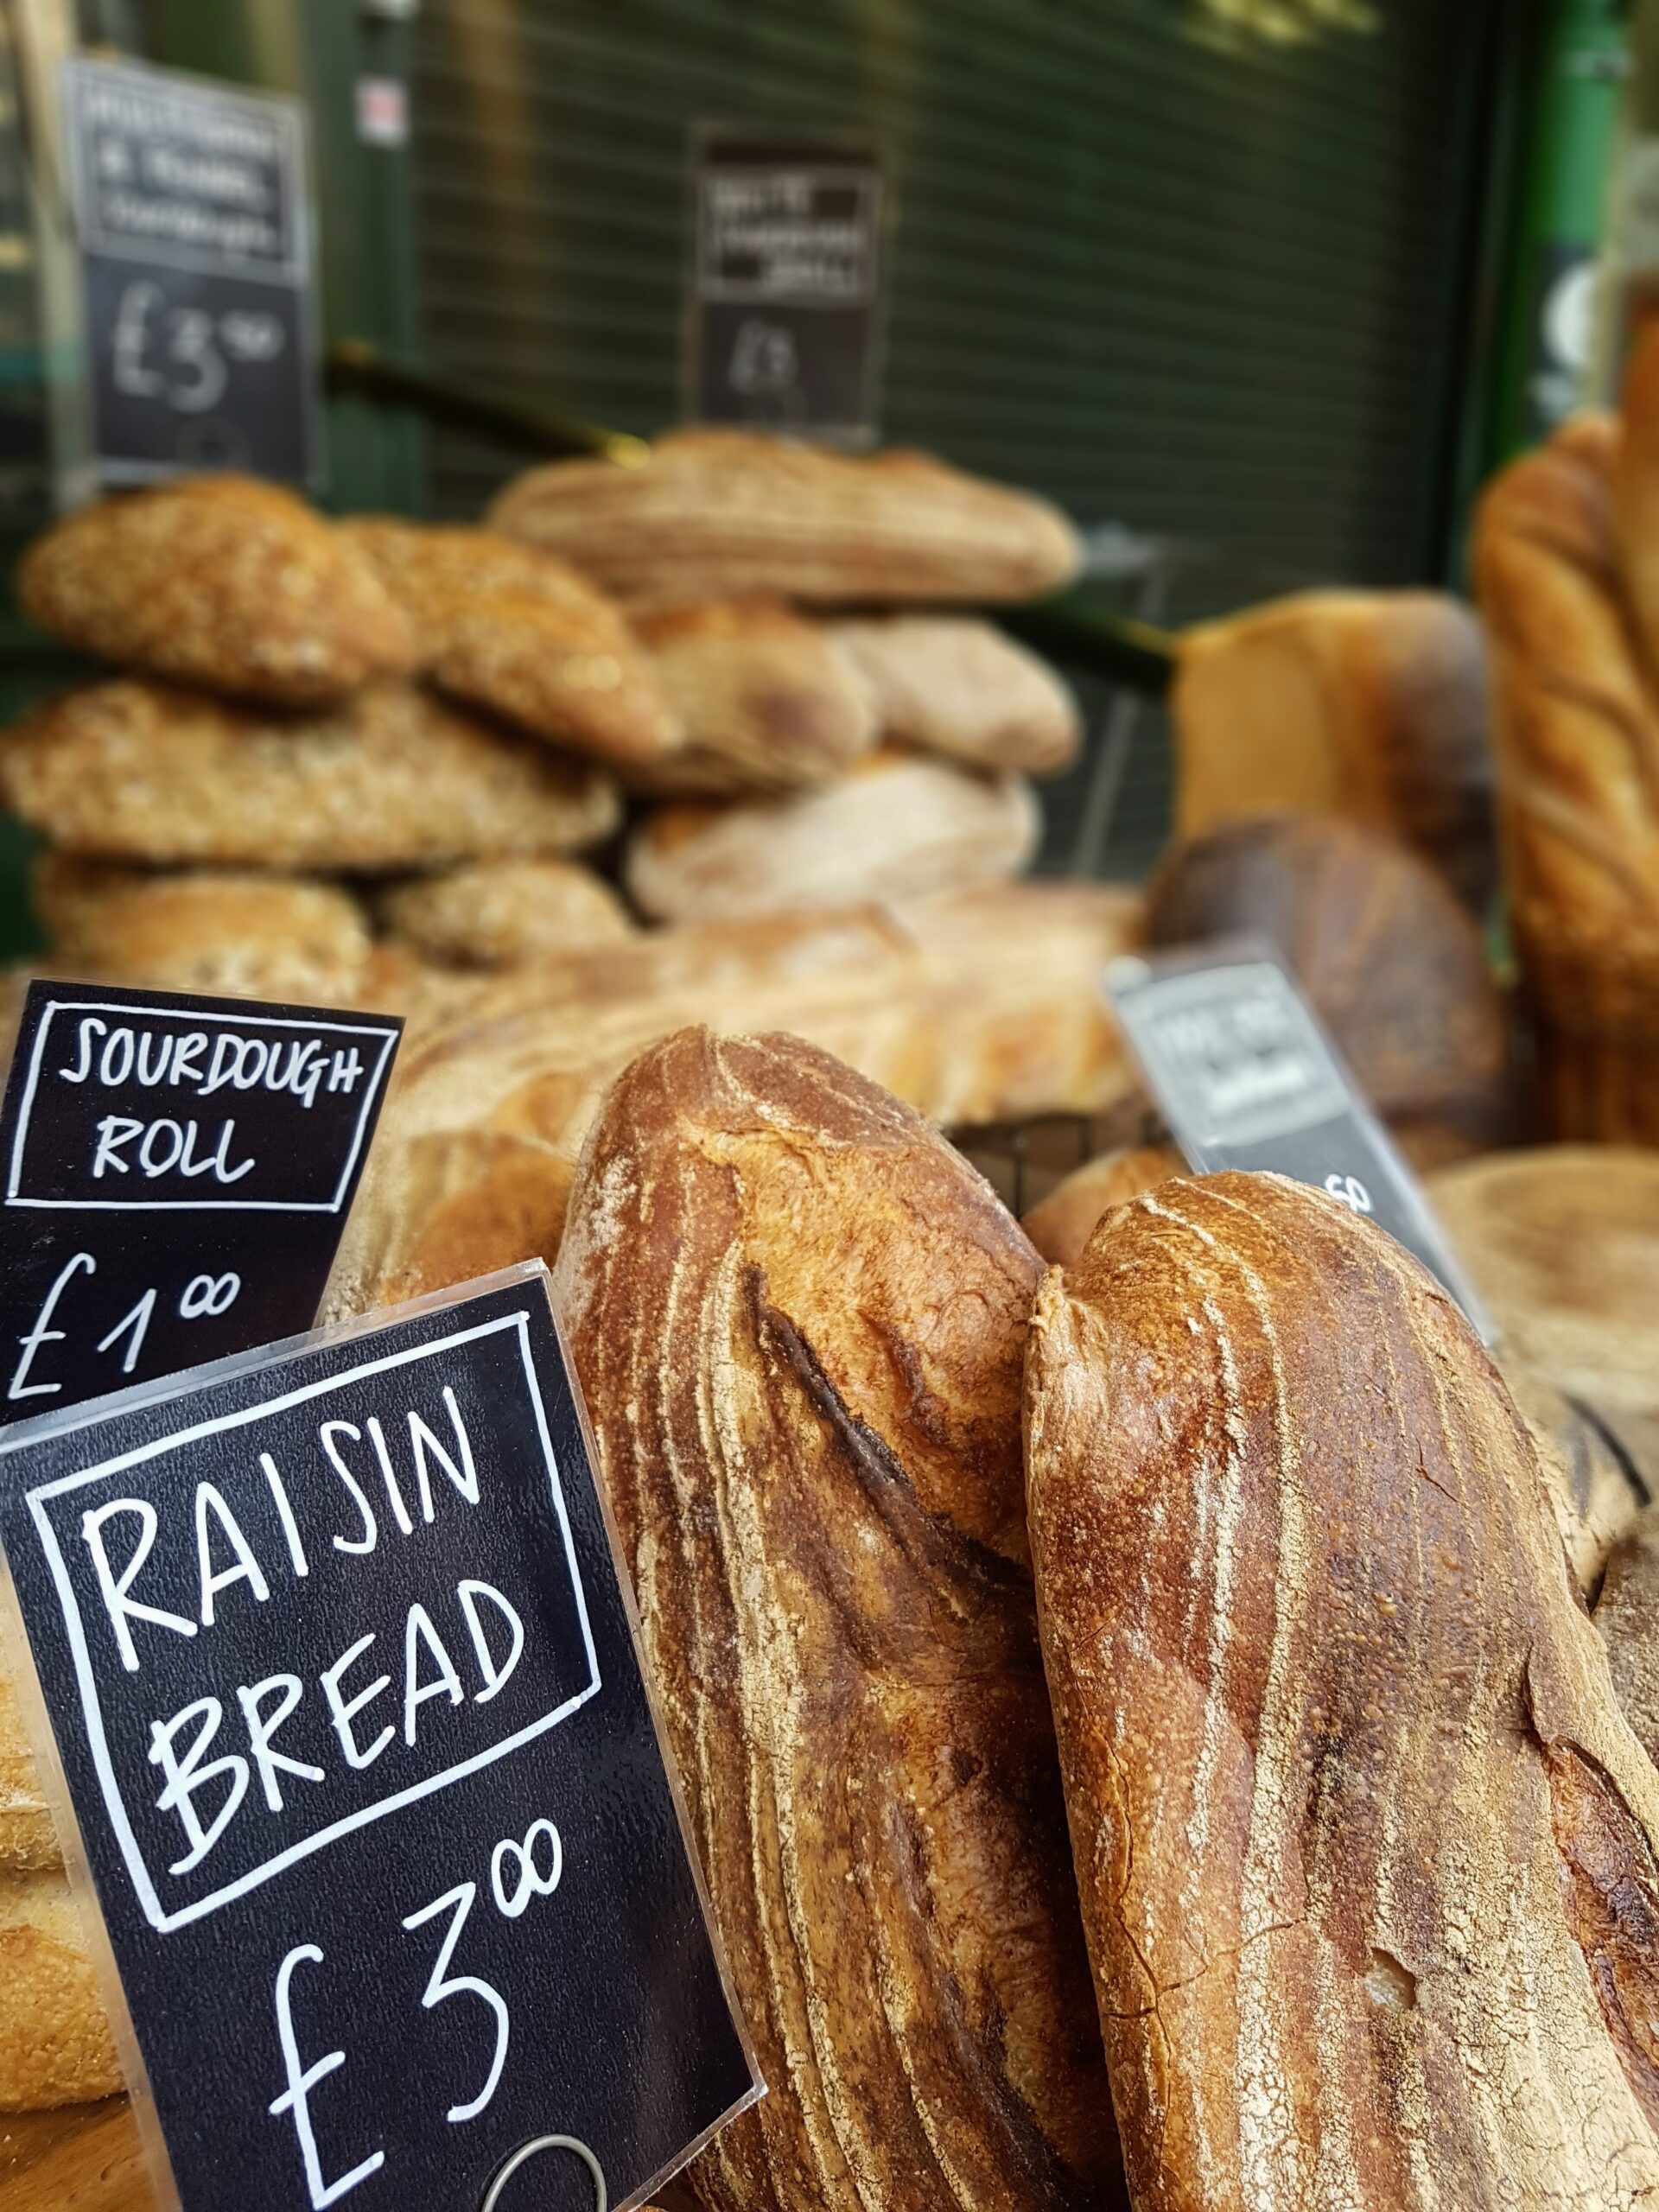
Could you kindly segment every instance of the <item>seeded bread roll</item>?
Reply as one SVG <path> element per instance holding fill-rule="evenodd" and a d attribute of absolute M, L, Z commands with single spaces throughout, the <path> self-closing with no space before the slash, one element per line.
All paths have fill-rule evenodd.
<path fill-rule="evenodd" d="M 130 861 L 292 869 L 380 871 L 486 855 L 559 852 L 596 842 L 614 826 L 620 810 L 614 786 L 598 769 L 496 733 L 409 685 L 372 685 L 332 714 L 286 721 L 156 684 L 120 680 L 82 690 L 35 711 L 0 738 L 0 793 L 21 817 L 71 851 Z"/>
<path fill-rule="evenodd" d="M 677 750 L 683 735 L 656 675 L 616 606 L 562 560 L 483 531 L 365 517 L 341 527 L 410 618 L 423 645 L 428 679 L 461 702 L 485 709 L 544 739 L 616 765 L 651 761 Z"/>
<path fill-rule="evenodd" d="M 1044 1649 L 1125 2159 L 1136 2212 L 1422 2212 L 1503 2205 L 1614 2212 L 1659 2190 L 1659 2075 L 1649 2026 L 1659 1993 L 1659 1777 L 1619 1711 L 1603 1646 L 1571 1584 L 1533 1438 L 1455 1306 L 1397 1244 L 1331 1199 L 1274 1177 L 1231 1175 L 1162 1185 L 1107 1217 L 1075 1268 L 1049 1274 L 1037 1300 L 1027 1365 L 1027 1494 Z"/>
<path fill-rule="evenodd" d="M 376 904 L 391 935 L 436 960 L 487 969 L 517 967 L 588 946 L 625 941 L 637 931 L 620 899 L 602 879 L 581 865 L 551 859 L 480 861 L 388 887 Z"/>
<path fill-rule="evenodd" d="M 50 529 L 25 555 L 16 578 L 20 602 L 32 621 L 82 651 L 158 676 L 274 704 L 304 707 L 333 702 L 372 678 L 410 673 L 419 659 L 415 632 L 359 549 L 293 493 L 240 475 L 188 479 L 104 499 Z"/>
<path fill-rule="evenodd" d="M 901 615 L 836 622 L 829 633 L 870 690 L 884 738 L 951 757 L 970 766 L 1045 775 L 1061 770 L 1076 757 L 1082 728 L 1076 700 L 1051 666 L 989 623 L 961 617 Z"/>
<path fill-rule="evenodd" d="M 770 2095 L 694 2161 L 686 2179 L 709 2212 L 862 2206 L 933 2208 L 1097 2206 L 1113 2176 L 1110 2121 L 1079 1936 L 1027 1577 L 1019 1461 L 1019 1362 L 1038 1258 L 980 1178 L 918 1116 L 831 1058 L 790 1036 L 724 1039 L 690 1029 L 644 1053 L 615 1086 L 584 1150 L 554 1291 L 588 1405 L 715 1911 Z"/>
<path fill-rule="evenodd" d="M 628 893 L 645 915 L 672 922 L 714 920 L 766 912 L 842 906 L 876 898 L 902 898 L 995 881 L 1020 873 L 1036 851 L 1041 822 L 1031 785 L 1012 774 L 984 778 L 940 762 L 884 748 L 863 760 L 843 780 L 817 791 L 783 798 L 664 806 L 639 824 L 630 839 L 622 869 Z"/>
<path fill-rule="evenodd" d="M 872 700 L 819 625 L 778 604 L 757 601 L 728 601 L 642 611 L 634 617 L 635 629 L 652 657 L 658 677 L 683 724 L 685 748 L 630 778 L 636 788 L 668 794 L 787 791 L 822 783 L 843 772 L 876 741 L 877 721 Z"/>
<path fill-rule="evenodd" d="M 319 881 L 230 872 L 160 874 L 56 852 L 41 855 L 33 871 L 30 896 L 52 938 L 52 958 L 113 981 L 213 995 L 305 1000 L 314 992 L 334 997 L 348 993 L 370 957 L 371 939 L 364 909 L 344 891 Z"/>
<path fill-rule="evenodd" d="M 897 450 L 859 457 L 739 429 L 687 429 L 658 439 L 640 467 L 572 460 L 535 468 L 508 485 L 488 511 L 489 526 L 563 556 L 624 597 L 708 598 L 769 593 L 811 602 L 1005 602 L 1034 596 L 1069 582 L 1082 565 L 1082 544 L 1063 514 L 1045 501 L 968 475 L 925 454 Z"/>

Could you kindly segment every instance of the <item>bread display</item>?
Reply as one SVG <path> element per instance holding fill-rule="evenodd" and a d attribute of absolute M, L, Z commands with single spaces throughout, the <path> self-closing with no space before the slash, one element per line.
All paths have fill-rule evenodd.
<path fill-rule="evenodd" d="M 123 2085 L 111 2032 L 97 1990 L 78 1911 L 61 1868 L 22 1874 L 0 1873 L 0 2112 L 35 2110 L 110 2095 Z"/>
<path fill-rule="evenodd" d="M 99 501 L 51 528 L 26 553 L 16 576 L 19 601 L 32 620 L 78 649 L 155 676 L 273 704 L 305 707 L 335 702 L 370 679 L 410 673 L 419 659 L 415 630 L 358 548 L 291 492 L 245 476 L 188 478 Z"/>
<path fill-rule="evenodd" d="M 554 1294 L 585 1396 L 714 1911 L 769 2095 L 717 2137 L 685 2174 L 698 2203 L 728 2212 L 815 2206 L 1097 2205 L 1114 2173 L 1110 2115 L 1081 1943 L 1028 1580 L 1019 1451 L 1020 1365 L 1038 1257 L 981 1180 L 918 1116 L 829 1056 L 788 1036 L 718 1039 L 692 1029 L 644 1053 L 613 1090 L 584 1150 Z"/>
<path fill-rule="evenodd" d="M 1117 1147 L 1082 1164 L 1021 1217 L 1021 1226 L 1045 1262 L 1062 1267 L 1074 1265 L 1103 1215 L 1132 1197 L 1185 1171 L 1179 1150 L 1168 1142 Z"/>
<path fill-rule="evenodd" d="M 1640 352 L 1634 367 L 1623 439 L 1560 439 L 1511 463 L 1488 487 L 1477 514 L 1472 565 L 1494 654 L 1496 719 L 1509 918 L 1537 1030 L 1541 1120 L 1546 1133 L 1567 1140 L 1659 1141 L 1659 710 L 1621 571 L 1611 461 L 1628 446 L 1642 451 L 1653 381 Z"/>
<path fill-rule="evenodd" d="M 1181 633 L 1170 704 L 1177 762 L 1176 834 L 1187 839 L 1238 818 L 1281 810 L 1341 814 L 1395 833 L 1442 871 L 1470 905 L 1482 906 L 1494 879 L 1484 663 L 1479 627 L 1465 607 L 1442 594 L 1328 592 L 1300 594 Z"/>
<path fill-rule="evenodd" d="M 168 875 L 51 851 L 37 860 L 31 880 L 31 900 L 52 937 L 54 959 L 115 981 L 221 995 L 305 1000 L 318 993 L 333 997 L 348 993 L 370 957 L 371 937 L 364 907 L 343 890 L 319 881 L 211 870 Z"/>
<path fill-rule="evenodd" d="M 433 958 L 466 967 L 510 968 L 586 946 L 623 941 L 635 934 L 635 926 L 615 892 L 592 870 L 570 861 L 531 859 L 480 861 L 389 887 L 378 896 L 377 910 L 392 938 Z"/>
<path fill-rule="evenodd" d="M 1533 1440 L 1460 1314 L 1398 1246 L 1325 1196 L 1272 1178 L 1229 1176 L 1162 1186 L 1108 1217 L 1076 1267 L 1044 1281 L 1027 1354 L 1027 1496 L 1042 1637 L 1125 2161 L 1137 2212 L 1234 2212 L 1243 2204 L 1388 2209 L 1565 2202 L 1609 2212 L 1659 2187 L 1659 2113 L 1644 2022 L 1659 1954 L 1652 1904 L 1659 1778 L 1619 1711 L 1602 1644 L 1570 1584 Z"/>
<path fill-rule="evenodd" d="M 424 673 L 438 689 L 462 703 L 486 709 L 542 738 L 614 765 L 652 761 L 678 748 L 683 734 L 648 659 L 617 607 L 564 562 L 481 530 L 414 524 L 387 518 L 365 517 L 340 526 L 410 618 L 422 645 Z"/>
<path fill-rule="evenodd" d="M 734 1032 L 785 1027 L 844 1059 L 941 1125 L 976 1124 L 1043 1112 L 1094 1114 L 1128 1097 L 1135 1080 L 1097 985 L 1102 968 L 1135 940 L 1140 909 L 1133 894 L 1099 885 L 1017 885 L 889 907 L 671 930 L 563 957 L 468 989 L 448 1016 L 429 1014 L 405 1046 L 324 1304 L 328 1319 L 419 1294 L 495 1267 L 556 1253 L 572 1166 L 607 1085 L 646 1045 L 690 1023 Z"/>
<path fill-rule="evenodd" d="M 999 880 L 1020 873 L 1035 853 L 1041 823 L 1031 786 L 1014 776 L 984 777 L 885 747 L 867 758 L 843 780 L 820 791 L 719 804 L 689 802 L 663 808 L 638 826 L 623 860 L 626 887 L 642 912 L 677 924 L 797 909 L 838 906 L 874 898 L 904 898 Z"/>
<path fill-rule="evenodd" d="M 1055 772 L 1072 762 L 1081 742 L 1081 721 L 1075 697 L 1047 664 L 987 622 L 954 616 L 895 615 L 836 621 L 830 633 L 870 692 L 883 738 L 988 769 L 1011 769 L 1038 776 Z"/>
<path fill-rule="evenodd" d="M 820 625 L 773 601 L 722 601 L 640 611 L 633 624 L 686 734 L 683 749 L 632 777 L 635 787 L 670 794 L 785 791 L 822 784 L 845 771 L 875 742 L 879 726 L 872 699 Z"/>
<path fill-rule="evenodd" d="M 354 871 L 402 868 L 484 855 L 573 850 L 604 836 L 619 818 L 616 790 L 599 770 L 499 735 L 410 686 L 371 686 L 335 712 L 293 723 L 156 684 L 122 680 L 86 688 L 37 709 L 0 737 L 0 793 L 15 812 L 70 851 L 139 861 Z"/>
<path fill-rule="evenodd" d="M 976 479 L 924 454 L 894 451 L 856 456 L 749 431 L 694 428 L 658 438 L 639 467 L 577 459 L 536 467 L 508 485 L 487 510 L 488 526 L 569 559 L 603 586 L 626 597 L 702 598 L 773 593 L 810 602 L 1008 602 L 1049 592 L 1071 581 L 1081 565 L 1081 543 L 1066 518 L 1046 501 Z"/>
<path fill-rule="evenodd" d="M 1480 930 L 1434 870 L 1392 836 L 1339 817 L 1289 814 L 1236 822 L 1171 847 L 1148 887 L 1147 933 L 1152 944 L 1173 947 L 1236 934 L 1258 934 L 1277 946 L 1376 1109 L 1387 1117 L 1407 1114 L 1464 1121 L 1486 1131 L 1499 1126 L 1504 1115 L 1508 1052 L 1506 1014 L 1491 975 Z"/>

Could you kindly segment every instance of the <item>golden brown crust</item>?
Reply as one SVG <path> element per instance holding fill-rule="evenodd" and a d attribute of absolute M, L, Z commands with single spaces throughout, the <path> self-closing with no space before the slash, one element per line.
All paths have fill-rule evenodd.
<path fill-rule="evenodd" d="M 367 562 L 344 535 L 289 491 L 245 477 L 192 478 L 105 499 L 60 523 L 33 544 L 18 569 L 18 600 L 33 621 L 83 651 L 162 677 L 276 704 L 300 706 L 333 702 L 372 678 L 410 673 L 418 661 L 416 635 Z"/>
<path fill-rule="evenodd" d="M 1179 835 L 1191 837 L 1238 818 L 1284 809 L 1344 815 L 1397 834 L 1441 870 L 1469 904 L 1479 909 L 1491 884 L 1493 855 L 1485 673 L 1480 629 L 1466 607 L 1442 594 L 1321 591 L 1294 595 L 1182 633 L 1171 704 L 1178 760 L 1177 818 Z"/>
<path fill-rule="evenodd" d="M 621 1535 L 715 1914 L 770 2093 L 689 2170 L 699 2201 L 726 2212 L 842 2205 L 1007 2208 L 1096 2202 L 1110 2171 L 1109 2126 L 1074 1910 L 1026 1567 L 1018 1444 L 1019 1360 L 1038 1259 L 980 1179 L 916 1115 L 830 1058 L 790 1037 L 724 1039 L 687 1030 L 645 1053 L 617 1084 L 584 1151 L 555 1287 Z"/>
<path fill-rule="evenodd" d="M 683 735 L 652 666 L 617 607 L 565 562 L 493 532 L 454 526 L 416 525 L 386 518 L 362 517 L 341 527 L 410 619 L 422 645 L 429 680 L 461 702 L 496 713 L 531 733 L 617 766 L 652 761 L 678 748 Z"/>
<path fill-rule="evenodd" d="M 334 713 L 285 721 L 159 685 L 123 680 L 88 688 L 35 710 L 0 739 L 0 790 L 16 813 L 70 850 L 141 861 L 364 871 L 415 867 L 484 855 L 554 852 L 575 849 L 606 836 L 620 815 L 616 790 L 601 771 L 485 728 L 410 686 L 372 685 Z"/>
<path fill-rule="evenodd" d="M 633 622 L 686 733 L 684 749 L 631 779 L 638 788 L 671 795 L 809 788 L 843 772 L 874 743 L 878 726 L 873 703 L 819 625 L 772 601 L 721 601 L 639 612 Z"/>
<path fill-rule="evenodd" d="M 969 766 L 1046 776 L 1071 764 L 1081 742 L 1081 721 L 1076 700 L 1053 669 L 990 623 L 963 617 L 902 615 L 838 621 L 829 633 L 872 694 L 883 738 L 952 757 Z"/>
<path fill-rule="evenodd" d="M 1375 1107 L 1382 1114 L 1455 1116 L 1482 1130 L 1497 1129 L 1505 1117 L 1508 1066 L 1507 1014 L 1490 973 L 1481 930 L 1434 869 L 1389 834 L 1334 817 L 1283 815 L 1237 821 L 1170 848 L 1148 887 L 1147 928 L 1151 943 L 1170 947 L 1237 933 L 1259 933 L 1278 946 Z"/>
<path fill-rule="evenodd" d="M 26 1875 L 0 1875 L 0 2110 L 33 2110 L 111 2095 L 123 2085 L 109 2024 L 96 1987 L 76 1905 L 61 1872 L 42 1872 Z"/>
<path fill-rule="evenodd" d="M 12 1874 L 48 1871 L 62 1866 L 62 1859 L 36 1764 L 24 1732 L 15 1686 L 4 1674 L 0 1672 L 0 1884 Z"/>
<path fill-rule="evenodd" d="M 1659 1778 L 1618 1712 L 1602 1646 L 1570 1584 L 1532 1440 L 1461 1315 L 1401 1248 L 1327 1198 L 1275 1178 L 1230 1176 L 1166 1185 L 1109 1216 L 1076 1268 L 1048 1275 L 1037 1302 L 1027 1372 L 1028 1507 L 1044 1648 L 1126 2163 L 1139 2212 L 1236 2212 L 1245 2204 L 1317 2212 L 1441 2212 L 1452 2206 L 1628 2208 L 1659 2187 L 1650 2008 L 1659 1991 Z"/>
<path fill-rule="evenodd" d="M 1625 1717 L 1651 1758 L 1659 1758 L 1659 1506 L 1649 1505 L 1622 1535 L 1608 1556 L 1593 1619 L 1607 1647 L 1611 1679 Z"/>
<path fill-rule="evenodd" d="M 643 466 L 627 468 L 583 460 L 537 467 L 507 486 L 488 511 L 488 525 L 569 558 L 606 586 L 630 597 L 702 597 L 776 593 L 807 601 L 1010 601 L 1033 596 L 1068 582 L 1081 567 L 1082 546 L 1069 522 L 1048 502 L 969 476 L 925 454 L 897 451 L 855 457 L 744 430 L 691 429 L 658 439 Z"/>
<path fill-rule="evenodd" d="M 1076 1262 L 1105 1212 L 1139 1193 L 1185 1171 L 1179 1150 L 1169 1143 L 1117 1147 L 1088 1161 L 1064 1179 L 1051 1193 L 1025 1213 L 1020 1224 L 1040 1256 L 1051 1265 L 1069 1266 Z"/>
<path fill-rule="evenodd" d="M 551 859 L 483 861 L 391 887 L 380 894 L 376 907 L 391 933 L 436 960 L 482 968 L 511 968 L 588 945 L 626 941 L 636 928 L 619 897 L 601 878 L 579 864 Z"/>
<path fill-rule="evenodd" d="M 664 807 L 638 825 L 624 859 L 624 881 L 637 906 L 652 918 L 675 922 L 710 921 L 766 912 L 844 906 L 874 898 L 906 898 L 993 882 L 1020 873 L 1034 855 L 1041 825 L 1032 787 L 1014 775 L 977 776 L 944 763 L 885 748 L 864 759 L 843 780 L 816 791 L 718 804 L 688 802 Z"/>
<path fill-rule="evenodd" d="M 336 997 L 350 993 L 370 957 L 371 938 L 363 907 L 346 893 L 323 882 L 226 872 L 161 874 L 49 851 L 37 860 L 31 878 L 31 902 L 52 938 L 52 959 L 118 982 L 224 995 L 305 1000 L 312 992 Z"/>

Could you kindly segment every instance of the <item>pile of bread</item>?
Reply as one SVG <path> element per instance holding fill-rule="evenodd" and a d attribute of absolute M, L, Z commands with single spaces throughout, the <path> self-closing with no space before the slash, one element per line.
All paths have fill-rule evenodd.
<path fill-rule="evenodd" d="M 57 962 L 141 982 L 327 998 L 397 988 L 430 964 L 490 969 L 623 938 L 645 922 L 690 923 L 957 889 L 1018 875 L 1034 855 L 1039 817 L 1029 777 L 1065 765 L 1077 745 L 1077 707 L 1057 677 L 988 622 L 939 607 L 1018 600 L 1068 580 L 1080 560 L 1076 535 L 1054 509 L 913 455 L 851 459 L 729 433 L 668 437 L 637 467 L 575 462 L 538 469 L 505 489 L 478 531 L 365 517 L 331 524 L 289 493 L 234 476 L 184 480 L 96 505 L 48 532 L 21 565 L 20 601 L 41 628 L 124 671 L 41 708 L 0 743 L 0 795 L 49 842 L 35 893 Z M 631 801 L 613 887 L 568 857 L 615 840 Z"/>

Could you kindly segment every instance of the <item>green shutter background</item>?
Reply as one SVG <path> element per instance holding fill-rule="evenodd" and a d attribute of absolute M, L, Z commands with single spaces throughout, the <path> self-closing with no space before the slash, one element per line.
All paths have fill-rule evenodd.
<path fill-rule="evenodd" d="M 701 120 L 812 131 L 857 125 L 880 136 L 894 188 L 885 433 L 1059 498 L 1080 521 L 1173 540 L 1151 605 L 1174 620 L 1310 582 L 1436 579 L 1446 569 L 1497 36 L 1486 0 L 423 0 L 410 37 L 418 300 L 424 351 L 434 365 L 476 380 L 553 395 L 575 414 L 643 433 L 677 418 L 690 131 Z M 1167 820 L 1167 751 L 1153 711 L 1130 747 L 1109 861 L 1127 868 L 1150 857 Z M 429 437 L 430 501 L 437 512 L 474 515 L 512 463 L 482 443 L 442 431 Z M 1084 799 L 1083 779 L 1052 793 L 1049 866 L 1065 866 Z"/>

